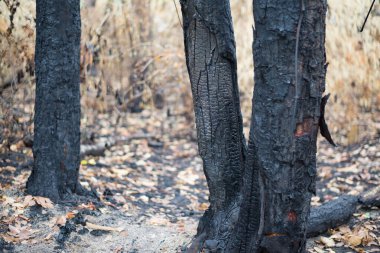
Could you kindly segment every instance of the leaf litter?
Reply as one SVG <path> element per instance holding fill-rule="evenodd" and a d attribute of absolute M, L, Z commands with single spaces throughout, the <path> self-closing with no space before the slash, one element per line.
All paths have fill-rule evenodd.
<path fill-rule="evenodd" d="M 135 139 L 109 147 L 102 156 L 91 156 L 82 158 L 80 172 L 80 182 L 92 194 L 87 199 L 79 196 L 73 200 L 68 199 L 59 204 L 53 204 L 49 199 L 25 194 L 25 184 L 30 172 L 31 149 L 19 145 L 14 151 L 26 154 L 24 161 L 26 165 L 2 167 L 1 171 L 7 171 L 8 178 L 1 179 L 0 237 L 0 245 L 4 250 L 21 252 L 182 252 L 195 233 L 198 221 L 208 206 L 208 191 L 202 168 L 202 162 L 198 155 L 195 133 L 188 125 L 187 121 L 179 117 L 167 117 L 160 123 L 150 120 L 150 115 L 127 115 L 128 122 L 115 126 L 110 123 L 116 120 L 108 115 L 98 115 L 100 124 L 86 127 L 95 135 L 95 142 L 103 137 L 118 136 L 125 137 L 149 133 L 151 137 Z M 332 148 L 324 141 L 319 141 L 317 195 L 312 198 L 312 205 L 316 206 L 344 194 L 358 194 L 380 182 L 380 145 L 377 138 L 355 146 Z M 309 252 L 380 252 L 379 230 L 380 222 L 380 210 L 375 208 L 367 209 L 360 208 L 348 224 L 317 237 L 309 239 L 307 246 Z"/>

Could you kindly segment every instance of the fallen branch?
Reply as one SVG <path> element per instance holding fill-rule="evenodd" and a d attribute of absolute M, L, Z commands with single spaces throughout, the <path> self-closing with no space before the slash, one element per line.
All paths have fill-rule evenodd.
<path fill-rule="evenodd" d="M 138 139 L 145 139 L 155 137 L 151 134 L 138 134 L 134 135 L 125 137 L 114 137 L 108 138 L 97 143 L 92 145 L 81 145 L 80 149 L 80 153 L 81 157 L 90 156 L 103 156 L 105 151 L 111 147 L 116 145 Z"/>
<path fill-rule="evenodd" d="M 378 187 L 375 187 L 361 195 L 359 199 L 359 203 L 365 207 L 376 207 L 380 208 L 380 186 L 376 186 Z"/>
<path fill-rule="evenodd" d="M 107 149 L 112 146 L 112 143 L 104 142 L 100 142 L 102 143 L 98 143 L 91 145 L 81 145 L 80 150 L 80 155 L 81 157 L 90 156 L 103 156 L 106 149 Z"/>
<path fill-rule="evenodd" d="M 356 210 L 358 203 L 358 197 L 356 196 L 345 195 L 335 200 L 330 201 L 318 207 L 312 209 L 309 219 L 307 233 L 307 237 L 312 237 L 316 236 L 325 232 L 329 229 L 337 227 L 344 224 L 348 222 L 352 215 Z"/>
<path fill-rule="evenodd" d="M 82 144 L 80 147 L 80 155 L 81 157 L 90 156 L 103 156 L 105 151 L 111 147 L 120 144 L 134 140 L 141 139 L 148 139 L 154 137 L 154 135 L 150 134 L 135 134 L 137 135 L 133 135 L 125 137 L 112 137 L 104 139 L 95 144 Z M 32 147 L 33 145 L 33 136 L 29 136 L 28 138 L 24 138 L 23 141 L 25 146 L 28 147 Z"/>
<path fill-rule="evenodd" d="M 356 211 L 359 206 L 366 207 L 380 207 L 380 185 L 369 190 L 358 196 L 346 195 L 340 197 L 334 200 L 328 202 L 318 207 L 312 208 L 308 223 L 307 234 L 308 238 L 316 236 L 322 234 L 330 229 L 335 228 L 342 225 L 347 223 L 351 217 Z"/>

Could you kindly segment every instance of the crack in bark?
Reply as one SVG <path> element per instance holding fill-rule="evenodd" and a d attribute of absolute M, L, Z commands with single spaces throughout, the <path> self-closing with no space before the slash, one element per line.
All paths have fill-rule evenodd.
<path fill-rule="evenodd" d="M 48 197 L 57 202 L 68 192 L 77 193 L 79 162 L 80 164 L 80 92 L 79 86 L 80 78 L 79 74 L 80 66 L 80 9 L 79 0 L 57 0 L 53 1 L 37 0 L 36 5 L 36 31 L 37 29 L 35 62 L 36 68 L 36 94 L 34 123 L 35 129 L 35 135 L 33 149 L 34 163 L 32 173 L 27 182 L 27 190 L 29 194 Z"/>
<path fill-rule="evenodd" d="M 324 88 L 325 70 L 324 30 L 325 24 L 326 3 L 316 0 L 308 1 L 306 7 L 302 0 L 276 0 L 271 2 L 260 0 L 254 1 L 254 15 L 255 19 L 254 40 L 255 86 L 250 133 L 248 147 L 243 134 L 236 69 L 237 65 L 232 20 L 228 0 L 181 0 L 183 20 L 186 60 L 192 86 L 194 107 L 196 116 L 199 151 L 204 163 L 204 169 L 210 191 L 210 208 L 205 213 L 200 222 L 196 239 L 193 244 L 198 252 L 205 249 L 211 252 L 303 252 L 305 242 L 306 222 L 309 214 L 311 194 L 315 188 L 316 153 L 316 141 L 320 111 L 316 109 L 319 105 Z M 294 56 L 294 67 L 287 62 Z M 298 62 L 299 56 L 303 59 L 301 69 Z M 294 78 L 295 82 L 293 90 L 290 81 Z M 303 119 L 297 126 L 297 119 Z M 299 72 L 303 74 L 299 81 Z"/>

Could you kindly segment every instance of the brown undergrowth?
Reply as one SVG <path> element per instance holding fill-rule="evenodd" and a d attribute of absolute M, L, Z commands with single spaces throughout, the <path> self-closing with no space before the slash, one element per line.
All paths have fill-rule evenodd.
<path fill-rule="evenodd" d="M 110 136 L 125 136 L 149 133 L 152 137 L 135 140 L 112 147 L 103 157 L 84 157 L 81 166 L 81 183 L 94 194 L 91 201 L 70 205 L 55 205 L 52 209 L 37 204 L 31 206 L 25 200 L 24 189 L 32 161 L 31 147 L 35 76 L 34 71 L 35 8 L 33 1 L 19 0 L 0 1 L 0 155 L 1 211 L 0 234 L 4 235 L 0 247 L 18 252 L 47 252 L 63 250 L 57 239 L 73 214 L 82 213 L 89 223 L 123 230 L 94 232 L 101 229 L 74 223 L 75 231 L 70 232 L 64 245 L 67 252 L 157 252 L 181 252 L 181 246 L 187 245 L 195 231 L 198 219 L 208 206 L 207 190 L 195 141 L 191 95 L 184 57 L 182 27 L 173 1 L 148 1 L 150 10 L 137 15 L 132 1 L 110 1 L 102 0 L 82 1 L 82 73 L 82 142 L 87 144 L 96 143 L 100 138 Z M 362 23 L 370 4 L 359 0 L 345 1 L 334 0 L 329 2 L 327 22 L 327 57 L 329 64 L 327 75 L 327 91 L 332 94 L 326 109 L 326 118 L 338 148 L 334 150 L 324 142 L 320 143 L 318 157 L 318 192 L 312 201 L 315 206 L 345 193 L 355 194 L 379 183 L 380 83 L 380 6 L 377 2 L 363 32 L 359 33 L 357 29 Z M 309 241 L 309 252 L 338 252 L 342 251 L 379 252 L 379 210 L 359 210 L 349 224 Z M 251 2 L 231 1 L 236 36 L 240 94 L 245 125 L 249 122 L 253 84 L 252 41 L 252 20 Z M 152 34 L 146 39 L 141 39 L 140 15 L 145 15 Z M 138 114 L 129 113 L 128 105 L 141 96 L 144 110 Z M 137 86 L 143 86 L 142 92 L 131 96 L 128 92 Z M 88 232 L 82 236 L 79 232 L 86 228 Z M 104 244 L 93 244 L 100 239 Z"/>

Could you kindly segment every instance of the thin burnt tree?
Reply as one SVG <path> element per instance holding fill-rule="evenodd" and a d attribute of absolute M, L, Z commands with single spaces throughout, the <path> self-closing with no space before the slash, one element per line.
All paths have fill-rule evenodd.
<path fill-rule="evenodd" d="M 130 0 L 129 6 L 132 12 L 131 18 L 127 19 L 128 25 L 128 34 L 130 46 L 130 65 L 129 82 L 130 88 L 126 94 L 128 111 L 135 113 L 142 112 L 145 103 L 143 95 L 147 87 L 151 87 L 151 80 L 149 80 L 149 73 L 151 73 L 154 68 L 151 60 L 152 50 L 151 45 L 148 44 L 152 41 L 152 21 L 151 4 L 150 0 Z"/>
<path fill-rule="evenodd" d="M 253 1 L 255 27 L 253 49 L 255 83 L 250 133 L 247 149 L 242 130 L 242 120 L 239 102 L 234 35 L 229 0 L 181 0 L 183 18 L 186 61 L 191 82 L 198 137 L 199 153 L 203 160 L 204 169 L 210 193 L 210 208 L 206 211 L 199 224 L 196 237 L 188 251 L 197 252 L 204 250 L 215 252 L 303 252 L 306 240 L 306 226 L 310 210 L 310 198 L 315 191 L 316 169 L 316 141 L 321 114 L 322 94 L 325 89 L 326 61 L 325 52 L 325 19 L 327 4 L 325 0 L 279 0 L 271 1 L 257 0 Z"/>
<path fill-rule="evenodd" d="M 80 41 L 81 33 L 80 0 L 36 0 L 36 38 L 35 55 L 36 77 L 36 91 L 34 125 L 34 142 L 33 147 L 34 163 L 32 173 L 27 182 L 27 193 L 34 195 L 46 196 L 57 202 L 66 193 L 78 193 L 81 188 L 78 181 L 78 177 L 80 161 L 80 72 Z"/>

